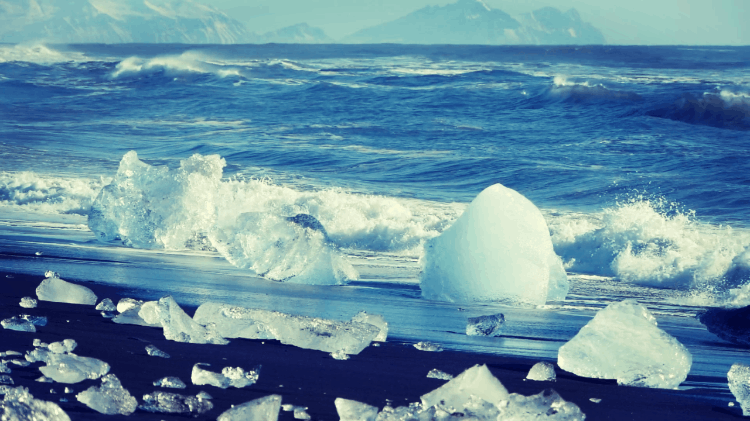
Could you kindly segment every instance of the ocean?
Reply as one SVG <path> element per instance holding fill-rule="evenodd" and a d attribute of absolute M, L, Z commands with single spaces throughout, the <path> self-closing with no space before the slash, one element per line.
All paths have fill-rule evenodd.
<path fill-rule="evenodd" d="M 694 316 L 706 307 L 750 305 L 750 47 L 735 47 L 312 45 L 5 45 L 0 45 L 0 269 L 40 275 L 51 269 L 65 277 L 126 286 L 136 298 L 157 298 L 168 293 L 185 303 L 198 304 L 210 300 L 344 320 L 362 310 L 385 315 L 396 341 L 436 341 L 451 349 L 555 359 L 557 350 L 606 304 L 633 297 L 653 311 L 662 327 L 688 347 L 695 363 L 685 386 L 726 390 L 726 371 L 747 353 L 707 332 Z M 240 214 L 261 212 L 280 216 L 313 215 L 325 228 L 329 242 L 359 274 L 343 286 L 307 285 L 261 279 L 206 238 L 201 228 L 188 228 L 190 240 L 152 244 L 98 241 L 87 225 L 93 202 L 117 173 L 122 158 L 132 150 L 146 165 L 176 169 L 193 155 L 219 155 L 226 162 L 210 192 L 187 189 L 180 179 L 162 187 L 164 196 L 179 195 L 170 212 L 181 215 L 208 209 L 217 224 L 230 232 Z M 541 209 L 572 285 L 568 298 L 541 306 L 509 306 L 496 303 L 455 304 L 422 300 L 418 283 L 424 242 L 449 228 L 478 193 L 496 182 L 519 192 Z M 504 312 L 504 337 L 478 338 L 464 335 L 466 317 Z M 148 227 L 132 221 L 131 230 L 169 230 L 147 216 Z M 304 249 L 292 257 L 304 259 Z"/>

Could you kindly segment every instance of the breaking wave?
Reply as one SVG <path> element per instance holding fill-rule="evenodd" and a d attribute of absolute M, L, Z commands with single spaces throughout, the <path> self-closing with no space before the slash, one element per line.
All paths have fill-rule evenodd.
<path fill-rule="evenodd" d="M 566 76 L 554 76 L 552 86 L 546 91 L 545 95 L 550 98 L 559 100 L 575 102 L 581 102 L 603 100 L 617 100 L 636 101 L 641 99 L 641 96 L 633 92 L 610 89 L 602 84 L 593 84 L 588 81 L 581 82 L 569 80 Z"/>
<path fill-rule="evenodd" d="M 61 52 L 50 48 L 42 44 L 18 44 L 16 45 L 0 45 L 0 63 L 11 62 L 24 62 L 45 65 L 83 60 L 83 55 L 79 53 L 75 53 Z"/>
<path fill-rule="evenodd" d="M 129 57 L 118 63 L 111 75 L 113 78 L 134 77 L 153 75 L 161 75 L 169 77 L 179 77 L 177 76 L 208 74 L 223 78 L 232 76 L 239 77 L 244 76 L 240 67 L 211 62 L 205 55 L 191 50 L 180 55 L 168 56 L 159 56 L 151 58 Z"/>
<path fill-rule="evenodd" d="M 697 124 L 737 130 L 750 130 L 750 92 L 732 91 L 724 89 L 716 89 L 709 92 L 704 92 L 702 96 L 698 96 L 691 94 L 686 94 L 679 100 L 668 106 L 649 111 L 647 115 L 679 121 L 692 124 Z"/>
<path fill-rule="evenodd" d="M 105 183 L 101 180 L 92 180 L 76 178 L 63 178 L 39 175 L 33 172 L 22 172 L 20 173 L 0 173 L 0 205 L 9 206 L 18 206 L 23 209 L 48 213 L 88 215 L 92 203 L 94 198 Z"/>

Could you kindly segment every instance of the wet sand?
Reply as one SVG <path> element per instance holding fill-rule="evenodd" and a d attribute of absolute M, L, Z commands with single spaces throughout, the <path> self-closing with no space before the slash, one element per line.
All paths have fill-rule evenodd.
<path fill-rule="evenodd" d="M 214 408 L 197 418 L 213 419 L 232 406 L 271 394 L 282 394 L 283 403 L 306 407 L 313 420 L 338 421 L 333 399 L 341 397 L 360 401 L 382 408 L 389 400 L 394 407 L 418 401 L 421 395 L 442 385 L 446 381 L 427 378 L 426 374 L 433 368 L 455 375 L 476 364 L 485 364 L 510 392 L 531 395 L 552 387 L 566 400 L 577 404 L 590 420 L 718 420 L 742 418 L 740 406 L 728 407 L 727 393 L 711 389 L 665 390 L 617 386 L 615 381 L 582 378 L 556 368 L 557 382 L 524 381 L 527 372 L 538 360 L 454 351 L 432 352 L 419 351 L 411 344 L 393 337 L 379 346 L 371 346 L 346 361 L 335 360 L 327 353 L 281 344 L 277 341 L 233 339 L 228 345 L 199 345 L 167 341 L 159 328 L 115 324 L 90 306 L 39 301 L 38 308 L 26 309 L 18 305 L 24 295 L 36 298 L 35 289 L 44 277 L 0 272 L 0 319 L 25 314 L 47 316 L 48 324 L 34 333 L 0 330 L 0 351 L 12 350 L 22 352 L 33 349 L 32 342 L 35 338 L 48 343 L 71 338 L 77 341 L 76 354 L 100 359 L 108 363 L 125 388 L 141 403 L 143 395 L 158 390 L 195 396 L 201 389 L 213 397 Z M 100 385 L 100 380 L 88 380 L 72 385 L 36 382 L 41 363 L 34 363 L 27 367 L 10 366 L 15 384 L 27 387 L 36 398 L 57 402 L 72 420 L 116 419 L 124 417 L 99 414 L 77 401 L 74 394 L 62 394 L 66 385 L 78 393 L 93 385 Z M 227 366 L 249 369 L 262 364 L 259 382 L 242 389 L 191 385 L 190 376 L 193 365 L 198 362 L 211 364 L 210 370 L 218 371 Z M 87 281 L 64 278 L 69 281 L 90 287 L 100 299 L 109 298 L 116 302 L 121 298 L 135 296 L 132 291 Z M 153 381 L 166 376 L 177 376 L 189 386 L 185 389 L 154 388 Z M 160 420 L 185 419 L 185 415 L 155 414 L 138 410 L 127 418 Z M 169 359 L 149 356 L 144 349 L 150 343 L 171 355 Z M 281 411 L 280 420 L 293 420 L 293 413 Z M 191 316 L 195 308 L 184 307 Z M 591 402 L 590 398 L 602 399 L 600 403 Z M 61 397 L 67 398 L 68 402 L 59 402 Z"/>

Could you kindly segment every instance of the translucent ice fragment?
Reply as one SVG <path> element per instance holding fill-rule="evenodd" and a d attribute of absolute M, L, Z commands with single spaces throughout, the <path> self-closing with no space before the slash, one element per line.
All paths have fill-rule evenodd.
<path fill-rule="evenodd" d="M 601 402 L 603 400 L 599 398 L 590 398 L 589 400 L 594 403 L 598 403 L 597 404 Z"/>
<path fill-rule="evenodd" d="M 424 267 L 420 280 L 423 298 L 454 302 L 489 301 L 522 302 L 534 304 L 543 304 L 548 300 L 563 300 L 570 286 L 560 258 L 555 254 L 547 225 L 543 216 L 537 207 L 522 195 L 499 184 L 495 184 L 482 191 L 459 218 L 439 236 L 427 241 L 424 254 Z"/>
<path fill-rule="evenodd" d="M 426 377 L 429 378 L 433 378 L 443 380 L 450 380 L 454 378 L 454 376 L 450 374 L 444 372 L 438 369 L 433 369 L 428 372 L 428 373 Z"/>
<path fill-rule="evenodd" d="M 242 421 L 246 420 L 261 421 L 277 421 L 282 399 L 281 395 L 271 395 L 253 400 L 233 407 L 221 414 L 216 421 Z"/>
<path fill-rule="evenodd" d="M 66 387 L 64 389 L 64 393 L 66 394 L 73 393 L 74 390 L 72 388 Z"/>
<path fill-rule="evenodd" d="M 117 308 L 110 298 L 105 298 L 94 308 L 97 310 L 102 311 L 113 312 L 117 310 Z"/>
<path fill-rule="evenodd" d="M 293 414 L 294 418 L 296 419 L 305 420 L 309 420 L 311 419 L 310 415 L 306 412 L 307 408 L 300 408 L 298 407 L 294 409 Z"/>
<path fill-rule="evenodd" d="M 692 364 L 692 357 L 689 351 L 673 337 L 659 328 L 653 315 L 643 306 L 632 300 L 625 300 L 618 303 L 614 303 L 603 309 L 568 342 L 559 349 L 558 364 L 562 369 L 584 377 L 611 379 L 616 379 L 622 385 L 673 389 L 685 380 Z"/>
<path fill-rule="evenodd" d="M 83 392 L 79 393 L 76 397 L 79 401 L 98 412 L 109 415 L 114 415 L 118 414 L 125 415 L 129 415 L 133 413 L 137 406 L 137 401 L 127 390 L 123 388 L 118 378 L 113 373 L 102 377 L 102 383 L 100 387 L 92 386 Z"/>
<path fill-rule="evenodd" d="M 381 332 L 372 340 L 379 342 L 385 342 L 387 338 L 388 330 L 388 323 L 383 316 L 374 314 L 370 314 L 364 311 L 362 311 L 355 315 L 352 319 L 353 322 L 365 323 L 373 325 L 379 328 Z"/>
<path fill-rule="evenodd" d="M 130 308 L 119 314 L 114 317 L 112 321 L 119 324 L 127 324 L 144 326 L 161 327 L 161 323 L 151 324 L 142 319 L 139 315 L 140 310 L 140 306 L 134 308 Z"/>
<path fill-rule="evenodd" d="M 119 313 L 123 313 L 131 309 L 136 308 L 140 308 L 144 303 L 144 301 L 138 300 L 131 298 L 121 298 L 117 304 L 116 309 Z"/>
<path fill-rule="evenodd" d="M 496 418 L 499 420 L 537 420 L 546 419 L 558 421 L 585 421 L 585 416 L 578 406 L 561 398 L 558 393 L 551 389 L 548 389 L 538 394 L 530 396 L 525 396 L 517 394 L 511 394 L 507 400 L 500 402 L 498 406 L 501 414 Z"/>
<path fill-rule="evenodd" d="M 142 304 L 138 312 L 138 316 L 142 318 L 146 323 L 156 325 L 160 324 L 160 319 L 158 311 L 159 302 L 155 301 L 149 301 Z"/>
<path fill-rule="evenodd" d="M 740 363 L 734 363 L 731 367 L 727 375 L 729 388 L 742 408 L 744 417 L 750 415 L 750 366 Z"/>
<path fill-rule="evenodd" d="M 51 379 L 46 377 L 47 376 L 42 376 L 38 378 L 34 381 L 38 382 L 47 383 L 51 383 L 55 381 Z"/>
<path fill-rule="evenodd" d="M 160 391 L 157 391 L 143 396 L 144 403 L 138 408 L 147 412 L 165 413 L 172 413 L 189 414 L 197 416 L 209 411 L 213 408 L 213 403 L 199 396 L 188 396 Z"/>
<path fill-rule="evenodd" d="M 473 336 L 499 336 L 499 333 L 505 321 L 505 318 L 503 314 L 498 313 L 498 314 L 486 316 L 481 316 L 473 318 L 469 318 L 466 328 L 466 335 Z"/>
<path fill-rule="evenodd" d="M 7 362 L 5 361 L 0 361 L 0 373 L 5 374 L 9 374 L 13 371 L 7 366 Z"/>
<path fill-rule="evenodd" d="M 213 399 L 211 395 L 210 395 L 204 391 L 200 391 L 196 396 L 202 399 Z"/>
<path fill-rule="evenodd" d="M 37 300 L 31 297 L 23 297 L 20 302 L 19 305 L 24 308 L 33 308 L 37 307 Z"/>
<path fill-rule="evenodd" d="M 196 363 L 192 369 L 191 380 L 194 385 L 210 385 L 224 389 L 228 388 L 231 381 L 222 374 L 203 369 L 201 366 L 210 366 L 210 364 L 200 363 Z"/>
<path fill-rule="evenodd" d="M 156 346 L 152 345 L 147 345 L 145 349 L 149 356 L 153 356 L 165 358 L 170 358 L 170 355 L 163 351 L 159 350 Z"/>
<path fill-rule="evenodd" d="M 57 382 L 70 384 L 77 383 L 86 379 L 97 379 L 109 372 L 110 367 L 107 363 L 95 358 L 78 356 L 73 354 L 57 354 L 51 353 L 46 356 L 46 361 L 47 365 L 39 368 L 43 375 Z"/>
<path fill-rule="evenodd" d="M 167 388 L 173 388 L 182 389 L 186 388 L 186 384 L 182 380 L 177 377 L 165 377 L 154 381 L 153 385 L 155 386 Z"/>
<path fill-rule="evenodd" d="M 443 349 L 442 345 L 436 343 L 425 341 L 421 341 L 413 345 L 415 348 L 421 351 L 435 352 L 439 352 L 443 351 Z"/>
<path fill-rule="evenodd" d="M 0 353 L 0 356 L 4 356 L 2 357 L 8 356 L 6 357 L 15 356 L 19 356 L 23 355 L 21 352 L 10 350 L 7 351 L 3 353 Z"/>
<path fill-rule="evenodd" d="M 12 385 L 15 383 L 14 382 L 11 376 L 4 374 L 5 375 L 0 375 L 0 385 Z"/>
<path fill-rule="evenodd" d="M 36 328 L 34 324 L 27 320 L 18 316 L 10 318 L 0 321 L 0 325 L 5 329 L 18 331 L 25 332 L 36 332 Z"/>
<path fill-rule="evenodd" d="M 526 379 L 530 380 L 539 381 L 556 381 L 556 375 L 554 367 L 551 363 L 547 362 L 539 362 L 534 365 L 530 370 L 526 378 Z"/>
<path fill-rule="evenodd" d="M 65 340 L 57 342 L 50 343 L 46 348 L 53 353 L 61 354 L 66 353 L 72 352 L 77 346 L 77 342 L 73 339 L 65 339 Z"/>
<path fill-rule="evenodd" d="M 13 364 L 18 366 L 25 367 L 29 366 L 31 363 L 27 361 L 23 360 L 17 360 L 13 359 L 15 360 L 10 360 L 9 363 Z"/>
<path fill-rule="evenodd" d="M 361 402 L 340 398 L 336 398 L 334 402 L 340 421 L 375 421 L 378 414 L 378 408 Z"/>
<path fill-rule="evenodd" d="M 239 367 L 225 367 L 220 374 L 218 373 L 203 369 L 201 366 L 208 366 L 208 364 L 199 363 L 194 365 L 191 377 L 193 384 L 198 385 L 212 385 L 224 389 L 230 386 L 240 388 L 254 384 L 259 379 L 260 366 L 252 370 L 246 371 Z"/>
<path fill-rule="evenodd" d="M 351 358 L 343 351 L 340 350 L 329 354 L 331 357 L 337 360 L 347 360 Z"/>
<path fill-rule="evenodd" d="M 243 308 L 218 303 L 208 302 L 200 306 L 195 313 L 194 320 L 203 325 L 213 323 L 219 335 L 226 337 L 242 337 L 252 339 L 265 339 L 274 338 L 285 344 L 328 352 L 342 351 L 350 355 L 355 355 L 362 351 L 382 331 L 378 327 L 368 323 L 346 322 L 292 315 L 273 311 Z"/>
<path fill-rule="evenodd" d="M 208 343 L 217 344 L 228 344 L 227 340 L 210 332 L 185 313 L 171 296 L 166 296 L 159 299 L 157 310 L 164 334 L 166 339 L 181 342 L 204 344 Z"/>
<path fill-rule="evenodd" d="M 457 411 L 464 407 L 469 401 L 470 396 L 474 396 L 490 403 L 497 403 L 510 398 L 507 390 L 497 378 L 496 379 L 485 365 L 476 365 L 466 370 L 439 388 L 421 396 L 422 406 L 429 407 L 439 404 L 447 408 L 453 408 Z"/>
<path fill-rule="evenodd" d="M 16 387 L 6 391 L 4 399 L 0 403 L 0 419 L 11 421 L 23 421 L 27 420 L 42 421 L 71 421 L 68 416 L 56 403 L 36 399 L 23 387 Z"/>
<path fill-rule="evenodd" d="M 42 327 L 47 325 L 48 321 L 47 317 L 43 316 L 23 315 L 20 316 L 20 317 L 30 322 L 36 326 L 40 326 Z"/>
<path fill-rule="evenodd" d="M 36 289 L 36 293 L 39 300 L 46 301 L 79 304 L 92 305 L 96 304 L 97 298 L 95 294 L 89 288 L 62 280 L 57 273 L 47 271 L 46 277 Z"/>

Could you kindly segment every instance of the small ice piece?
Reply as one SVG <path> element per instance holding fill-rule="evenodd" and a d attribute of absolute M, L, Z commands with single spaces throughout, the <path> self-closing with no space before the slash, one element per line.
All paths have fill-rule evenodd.
<path fill-rule="evenodd" d="M 186 389 L 186 384 L 182 380 L 177 377 L 164 377 L 155 381 L 152 385 L 160 387 L 169 388 Z"/>
<path fill-rule="evenodd" d="M 559 349 L 558 358 L 558 367 L 583 377 L 613 379 L 622 385 L 674 389 L 685 380 L 692 364 L 692 357 L 689 351 L 673 337 L 657 327 L 657 323 L 654 317 L 646 308 L 635 301 L 629 299 L 618 303 L 614 303 L 599 311 L 593 319 L 579 331 L 577 335 Z"/>
<path fill-rule="evenodd" d="M 294 407 L 293 415 L 295 419 L 305 420 L 309 420 L 311 419 L 310 415 L 306 412 L 307 408 L 305 407 L 296 407 L 295 409 Z"/>
<path fill-rule="evenodd" d="M 195 321 L 185 313 L 171 296 L 165 296 L 160 299 L 158 303 L 157 311 L 163 330 L 166 339 L 181 342 L 201 344 L 211 343 L 212 344 L 228 344 L 227 340 L 212 333 Z"/>
<path fill-rule="evenodd" d="M 162 327 L 161 323 L 151 324 L 148 323 L 139 316 L 140 306 L 136 307 L 130 308 L 119 314 L 114 317 L 112 321 L 119 324 L 125 324 L 145 326 L 156 327 Z"/>
<path fill-rule="evenodd" d="M 0 356 L 8 356 L 6 357 L 15 356 L 21 356 L 23 355 L 21 352 L 10 350 L 7 351 L 3 353 L 0 353 Z"/>
<path fill-rule="evenodd" d="M 439 404 L 446 408 L 451 407 L 459 410 L 464 407 L 469 401 L 470 396 L 474 396 L 490 403 L 497 403 L 510 398 L 507 390 L 502 384 L 489 370 L 486 365 L 474 365 L 440 387 L 420 397 L 423 407 L 430 407 Z"/>
<path fill-rule="evenodd" d="M 351 358 L 342 350 L 340 350 L 329 354 L 331 357 L 337 360 L 347 360 Z"/>
<path fill-rule="evenodd" d="M 27 320 L 19 316 L 16 316 L 0 321 L 0 325 L 5 329 L 23 332 L 36 332 L 36 328 L 34 324 Z"/>
<path fill-rule="evenodd" d="M 555 254 L 548 227 L 542 214 L 532 202 L 514 190 L 495 184 L 482 191 L 455 222 L 438 236 L 427 241 L 424 250 L 424 267 L 419 281 L 423 298 L 452 302 L 475 302 L 502 301 L 516 303 L 544 304 L 548 300 L 563 300 L 568 291 L 569 283 L 561 259 Z"/>
<path fill-rule="evenodd" d="M 109 312 L 113 312 L 117 310 L 117 308 L 110 298 L 104 298 L 95 308 L 96 310 Z"/>
<path fill-rule="evenodd" d="M 210 395 L 204 391 L 200 391 L 196 396 L 202 399 L 213 399 L 211 395 Z"/>
<path fill-rule="evenodd" d="M 123 388 L 118 378 L 113 373 L 102 377 L 102 383 L 100 387 L 92 386 L 83 392 L 76 395 L 77 400 L 98 412 L 109 415 L 114 415 L 118 414 L 125 415 L 129 415 L 133 413 L 137 406 L 137 401 L 127 390 Z"/>
<path fill-rule="evenodd" d="M 9 374 L 13 371 L 7 366 L 7 362 L 3 360 L 4 361 L 0 361 L 0 373 L 7 374 Z"/>
<path fill-rule="evenodd" d="M 107 319 L 111 319 L 117 316 L 117 312 L 101 311 L 101 313 L 100 313 L 102 317 Z"/>
<path fill-rule="evenodd" d="M 153 356 L 165 358 L 170 358 L 170 355 L 163 351 L 159 350 L 156 346 L 152 345 L 146 345 L 145 349 L 149 356 Z"/>
<path fill-rule="evenodd" d="M 19 305 L 24 308 L 36 308 L 38 303 L 37 304 L 37 300 L 31 297 L 23 297 L 20 302 Z"/>
<path fill-rule="evenodd" d="M 73 339 L 64 339 L 66 340 L 51 343 L 47 347 L 51 352 L 59 354 L 68 353 L 73 351 L 77 346 L 77 342 Z"/>
<path fill-rule="evenodd" d="M 47 383 L 53 383 L 54 381 L 52 379 L 48 378 L 45 376 L 41 376 L 34 381 L 38 382 Z"/>
<path fill-rule="evenodd" d="M 281 410 L 288 412 L 293 411 L 295 407 L 295 405 L 291 404 L 284 404 L 281 406 Z"/>
<path fill-rule="evenodd" d="M 39 347 L 27 352 L 25 356 L 25 359 L 30 362 L 37 362 L 39 361 L 46 362 L 52 352 L 45 347 Z"/>
<path fill-rule="evenodd" d="M 32 345 L 35 347 L 39 347 L 43 346 L 41 340 L 39 339 L 33 339 Z M 44 346 L 46 346 L 45 344 Z"/>
<path fill-rule="evenodd" d="M 213 408 L 213 403 L 199 396 L 187 396 L 174 393 L 159 391 L 154 392 L 143 396 L 144 403 L 138 407 L 139 409 L 150 412 L 159 413 L 172 413 L 189 414 L 197 416 L 209 411 Z"/>
<path fill-rule="evenodd" d="M 194 385 L 210 385 L 224 389 L 229 387 L 230 380 L 222 374 L 203 369 L 201 366 L 210 366 L 210 364 L 204 363 L 198 363 L 193 366 L 191 376 L 191 380 Z"/>
<path fill-rule="evenodd" d="M 358 401 L 341 398 L 336 398 L 334 402 L 340 421 L 375 421 L 378 415 L 378 408 Z"/>
<path fill-rule="evenodd" d="M 428 372 L 428 373 L 426 377 L 431 378 L 443 380 L 450 380 L 454 378 L 454 376 L 438 369 L 433 369 Z"/>
<path fill-rule="evenodd" d="M 14 382 L 11 376 L 4 374 L 5 375 L 0 375 L 0 385 L 12 385 L 15 383 Z"/>
<path fill-rule="evenodd" d="M 193 319 L 204 326 L 213 323 L 218 334 L 225 338 L 277 339 L 282 343 L 296 346 L 301 348 L 318 350 L 329 353 L 342 350 L 349 355 L 357 355 L 380 334 L 381 329 L 369 323 L 347 322 L 293 315 L 272 311 L 239 307 L 213 302 L 208 302 L 198 307 Z"/>
<path fill-rule="evenodd" d="M 413 345 L 415 348 L 422 351 L 435 352 L 439 352 L 443 351 L 443 349 L 442 345 L 436 343 L 425 341 L 421 341 Z"/>
<path fill-rule="evenodd" d="M 64 393 L 67 394 L 72 393 L 75 391 L 71 388 L 67 387 L 64 388 Z"/>
<path fill-rule="evenodd" d="M 532 420 L 551 419 L 565 421 L 585 421 L 585 416 L 578 406 L 570 402 L 565 401 L 557 392 L 551 389 L 547 389 L 537 395 L 525 396 L 515 393 L 511 394 L 507 400 L 498 404 L 500 412 L 497 420 Z"/>
<path fill-rule="evenodd" d="M 121 298 L 117 304 L 116 309 L 119 313 L 123 313 L 133 308 L 140 308 L 144 303 L 144 301 L 138 300 L 131 298 Z"/>
<path fill-rule="evenodd" d="M 486 316 L 481 316 L 473 318 L 469 318 L 466 328 L 466 335 L 471 336 L 499 336 L 499 332 L 505 322 L 505 318 L 503 314 L 499 313 L 498 314 Z"/>
<path fill-rule="evenodd" d="M 378 342 L 384 342 L 386 341 L 389 328 L 388 322 L 386 322 L 383 316 L 374 314 L 370 314 L 364 311 L 362 311 L 355 315 L 352 319 L 353 322 L 365 323 L 373 325 L 379 328 L 381 332 L 372 340 Z"/>
<path fill-rule="evenodd" d="M 526 379 L 530 380 L 539 381 L 556 381 L 556 375 L 553 364 L 546 362 L 538 362 L 531 368 L 526 378 Z"/>
<path fill-rule="evenodd" d="M 49 271 L 45 275 L 46 277 L 36 289 L 37 299 L 44 301 L 59 302 L 66 303 L 92 305 L 96 304 L 97 298 L 93 291 L 86 287 L 65 281 L 59 278 L 59 274 Z"/>
<path fill-rule="evenodd" d="M 71 384 L 77 383 L 86 379 L 97 379 L 109 372 L 110 367 L 107 363 L 95 358 L 78 356 L 73 354 L 60 354 L 50 353 L 46 356 L 46 360 L 47 365 L 39 368 L 43 375 L 52 379 L 57 382 Z"/>
<path fill-rule="evenodd" d="M 43 327 L 47 325 L 48 321 L 47 317 L 43 316 L 21 315 L 20 317 L 30 322 L 36 326 L 40 326 Z"/>
<path fill-rule="evenodd" d="M 43 254 L 43 252 L 39 251 L 35 252 L 35 255 L 38 256 L 42 256 Z"/>
<path fill-rule="evenodd" d="M 740 363 L 734 363 L 731 367 L 727 375 L 729 388 L 742 408 L 744 417 L 750 415 L 750 366 Z"/>
<path fill-rule="evenodd" d="M 259 377 L 260 365 L 254 369 L 246 372 L 241 367 L 225 367 L 222 371 L 222 375 L 230 380 L 229 385 L 236 388 L 241 388 L 252 385 L 257 382 Z"/>
<path fill-rule="evenodd" d="M 217 419 L 217 421 L 242 421 L 246 420 L 261 421 L 277 421 L 282 399 L 281 395 L 270 395 L 265 397 L 259 398 L 233 407 L 222 413 Z"/>
<path fill-rule="evenodd" d="M 590 398 L 589 400 L 594 403 L 598 403 L 597 404 L 601 402 L 603 400 L 599 398 Z"/>
<path fill-rule="evenodd" d="M 31 363 L 27 361 L 23 360 L 10 360 L 9 362 L 13 364 L 18 366 L 25 367 L 29 366 Z"/>
<path fill-rule="evenodd" d="M 56 404 L 52 402 L 36 399 L 29 393 L 27 388 L 21 387 L 16 387 L 5 391 L 5 397 L 0 403 L 0 417 L 2 420 L 15 421 L 29 420 L 48 421 L 70 421 L 68 415 Z"/>

